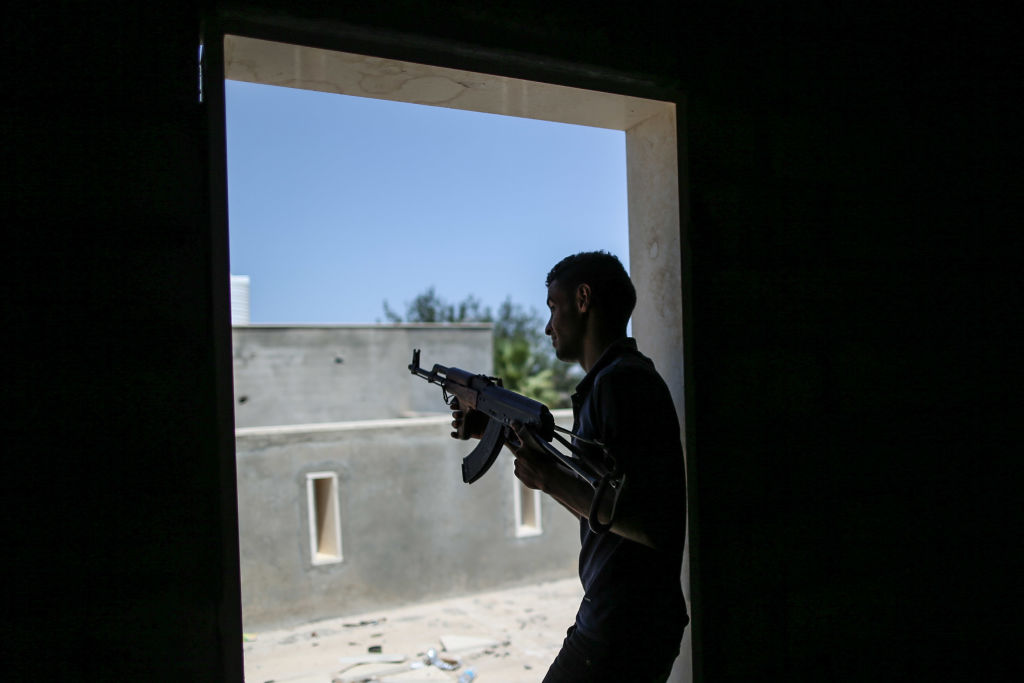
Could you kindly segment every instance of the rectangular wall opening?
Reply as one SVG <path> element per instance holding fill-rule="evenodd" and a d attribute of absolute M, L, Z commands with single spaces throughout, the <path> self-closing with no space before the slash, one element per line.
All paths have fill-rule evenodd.
<path fill-rule="evenodd" d="M 542 533 L 541 501 L 540 492 L 526 487 L 519 479 L 514 479 L 514 487 L 515 533 L 516 537 L 523 537 L 536 536 Z"/>
<path fill-rule="evenodd" d="M 342 562 L 341 528 L 337 480 L 337 475 L 332 472 L 307 473 L 307 493 L 309 517 L 311 560 L 314 565 Z"/>

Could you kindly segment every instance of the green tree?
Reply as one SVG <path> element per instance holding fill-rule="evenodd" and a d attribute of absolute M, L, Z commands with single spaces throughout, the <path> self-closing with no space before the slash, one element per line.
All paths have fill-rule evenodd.
<path fill-rule="evenodd" d="M 383 304 L 385 317 L 390 322 L 452 323 L 457 322 L 492 322 L 490 310 L 483 307 L 481 302 L 471 295 L 457 305 L 451 305 L 437 294 L 435 289 L 432 285 L 424 292 L 416 296 L 412 301 L 407 303 L 405 318 L 391 309 L 386 299 Z"/>
<path fill-rule="evenodd" d="M 578 367 L 557 360 L 544 332 L 545 320 L 533 309 L 527 309 L 508 298 L 500 305 L 496 316 L 476 298 L 470 295 L 457 304 L 450 304 L 437 294 L 433 285 L 407 303 L 404 317 L 393 310 L 385 299 L 383 305 L 385 318 L 390 322 L 456 323 L 463 322 L 494 322 L 493 366 L 495 375 L 501 378 L 505 387 L 539 401 L 552 408 L 566 407 L 570 406 L 569 395 L 579 378 Z"/>

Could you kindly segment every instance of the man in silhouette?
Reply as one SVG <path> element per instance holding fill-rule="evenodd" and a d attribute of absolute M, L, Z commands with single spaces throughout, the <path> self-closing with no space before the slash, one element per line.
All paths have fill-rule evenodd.
<path fill-rule="evenodd" d="M 678 420 L 669 390 L 650 360 L 637 350 L 636 341 L 626 336 L 626 327 L 636 302 L 635 289 L 619 260 L 606 252 L 584 252 L 567 257 L 554 266 L 547 277 L 549 320 L 545 329 L 560 360 L 579 363 L 586 374 L 573 396 L 575 447 L 624 476 L 621 489 L 603 494 L 594 506 L 595 488 L 531 443 L 530 435 L 517 429 L 518 443 L 507 444 L 516 455 L 515 474 L 527 487 L 547 493 L 580 520 L 581 548 L 578 571 L 586 593 L 561 649 L 543 683 L 663 682 L 669 676 L 688 618 L 680 584 L 685 525 L 685 472 Z M 455 423 L 475 417 L 455 412 Z"/>

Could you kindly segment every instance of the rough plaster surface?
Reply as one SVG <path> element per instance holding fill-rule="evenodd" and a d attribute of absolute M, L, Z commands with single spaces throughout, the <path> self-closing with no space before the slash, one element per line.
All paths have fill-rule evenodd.
<path fill-rule="evenodd" d="M 233 328 L 233 361 L 236 427 L 326 423 L 398 417 L 420 414 L 440 414 L 446 412 L 439 388 L 412 376 L 407 368 L 414 348 L 422 349 L 421 363 L 428 367 L 439 363 L 489 375 L 492 368 L 492 325 L 484 324 L 434 325 L 395 325 L 276 326 L 237 326 Z"/>
<path fill-rule="evenodd" d="M 578 552 L 578 525 L 573 518 L 549 498 L 542 501 L 543 535 L 516 539 L 513 498 L 516 482 L 511 467 L 512 459 L 503 453 L 487 475 L 470 486 L 461 481 L 461 460 L 469 451 L 469 444 L 449 438 L 450 416 L 349 424 L 238 430 L 236 435 L 243 616 L 245 627 L 250 630 L 348 614 L 506 586 L 573 576 Z M 338 479 L 344 562 L 334 564 L 312 565 L 305 484 L 308 472 L 336 472 Z M 570 411 L 558 411 L 559 422 L 571 421 Z"/>
<path fill-rule="evenodd" d="M 633 331 L 643 352 L 651 357 L 670 390 L 676 409 L 683 439 L 685 428 L 682 285 L 682 261 L 680 231 L 681 217 L 677 149 L 677 114 L 675 105 L 665 104 L 660 112 L 626 131 L 630 261 L 630 273 L 638 292 L 638 303 L 632 318 Z M 691 628 L 684 632 L 680 653 L 671 681 L 689 681 L 692 670 Z M 681 580 L 687 604 L 692 605 L 690 586 L 690 540 L 688 536 L 685 547 Z M 685 456 L 689 460 L 694 455 L 686 449 Z"/>
<path fill-rule="evenodd" d="M 669 386 L 682 424 L 683 420 L 683 380 L 681 286 L 681 261 L 679 231 L 680 211 L 679 207 L 676 115 L 674 106 L 666 104 L 666 110 L 627 131 L 627 171 L 630 236 L 630 273 L 638 292 L 638 304 L 633 316 L 634 333 L 644 352 L 651 357 Z"/>
<path fill-rule="evenodd" d="M 225 66 L 228 79 L 390 100 L 622 130 L 627 129 L 661 110 L 665 103 L 645 99 L 433 66 L 228 35 L 225 40 Z"/>

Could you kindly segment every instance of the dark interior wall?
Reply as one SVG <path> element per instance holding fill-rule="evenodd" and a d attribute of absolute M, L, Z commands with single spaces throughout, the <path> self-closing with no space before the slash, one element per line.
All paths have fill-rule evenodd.
<path fill-rule="evenodd" d="M 872 16 L 848 16 L 830 9 L 826 16 L 758 11 L 709 23 L 719 29 L 693 55 L 689 120 L 694 372 L 697 469 L 700 643 L 706 680 L 867 680 L 882 675 L 918 680 L 976 680 L 1020 670 L 1021 659 L 1006 648 L 1007 629 L 1021 616 L 1020 597 L 1004 591 L 1011 576 L 1006 515 L 1011 508 L 1010 427 L 1014 421 L 1004 362 L 1020 326 L 1007 251 L 1021 242 L 1005 230 L 1018 189 L 1021 152 L 1010 109 L 1021 93 L 1003 22 L 993 15 L 944 17 L 899 10 Z"/>
<path fill-rule="evenodd" d="M 450 65 L 561 79 L 583 87 L 612 80 L 633 94 L 686 94 L 689 216 L 689 425 L 693 457 L 695 646 L 701 680 L 852 680 L 898 673 L 967 680 L 983 668 L 1003 675 L 1021 661 L 1003 649 L 1022 610 L 1012 582 L 1011 467 L 1011 387 L 1002 361 L 1019 329 L 1017 309 L 1008 299 L 1020 244 L 1007 232 L 1021 151 L 1009 105 L 1020 96 L 1020 66 L 1005 17 L 978 13 L 937 16 L 890 9 L 883 13 L 704 7 L 579 8 L 570 3 L 309 3 L 223 2 L 215 10 L 188 3 L 105 3 L 101 9 L 46 2 L 13 11 L 7 76 L 8 244 L 3 275 L 7 329 L 14 346 L 4 381 L 9 404 L 5 488 L 9 609 L 4 661 L 17 670 L 61 674 L 68 680 L 239 680 L 241 651 L 233 525 L 230 402 L 215 370 L 225 360 L 226 284 L 210 280 L 226 246 L 210 235 L 208 121 L 197 100 L 196 45 L 202 16 L 218 16 L 253 30 L 274 26 L 294 36 L 333 35 L 350 47 L 371 46 L 408 58 L 444 55 Z"/>
<path fill-rule="evenodd" d="M 11 401 L 5 452 L 5 563 L 14 563 L 5 585 L 15 605 L 5 611 L 4 666 L 25 674 L 11 680 L 33 680 L 46 674 L 62 680 L 239 680 L 241 663 L 236 543 L 229 528 L 231 508 L 222 509 L 222 490 L 233 488 L 232 425 L 218 414 L 211 263 L 213 251 L 207 197 L 207 124 L 198 100 L 197 51 L 200 12 L 195 3 L 104 3 L 97 5 L 45 2 L 11 9 L 3 123 L 10 178 L 5 197 L 4 317 L 14 342 L 3 386 Z"/>

